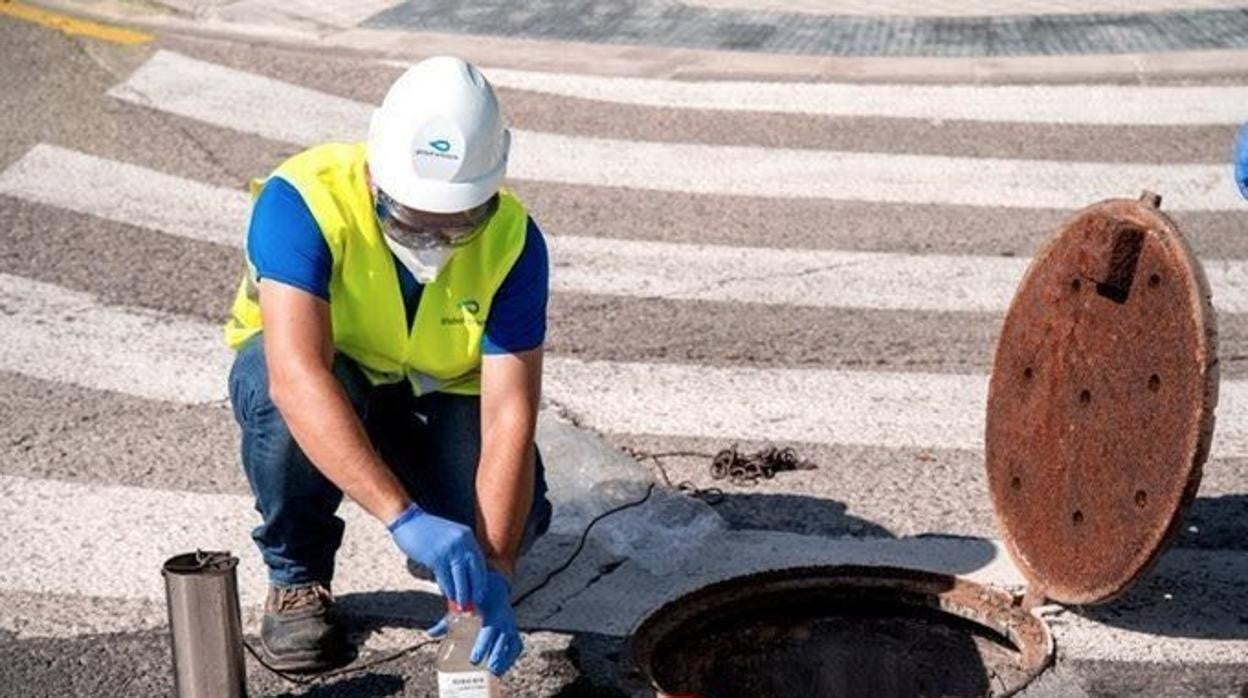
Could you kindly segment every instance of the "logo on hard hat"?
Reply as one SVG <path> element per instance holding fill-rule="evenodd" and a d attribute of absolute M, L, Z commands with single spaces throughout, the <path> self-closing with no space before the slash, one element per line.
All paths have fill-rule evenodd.
<path fill-rule="evenodd" d="M 466 299 L 468 300 L 461 301 L 459 305 L 461 309 L 465 310 L 471 314 L 475 314 L 479 312 L 480 307 L 478 302 L 473 299 Z"/>
<path fill-rule="evenodd" d="M 417 158 L 423 157 L 432 159 L 436 161 L 459 161 L 460 157 L 458 154 L 451 152 L 452 147 L 452 143 L 445 139 L 436 139 L 427 142 L 428 147 L 417 146 L 414 153 Z"/>
<path fill-rule="evenodd" d="M 455 123 L 445 117 L 436 117 L 422 125 L 411 142 L 411 153 L 413 166 L 418 177 L 444 181 L 452 181 L 464 164 L 463 158 L 465 145 L 465 139 Z"/>

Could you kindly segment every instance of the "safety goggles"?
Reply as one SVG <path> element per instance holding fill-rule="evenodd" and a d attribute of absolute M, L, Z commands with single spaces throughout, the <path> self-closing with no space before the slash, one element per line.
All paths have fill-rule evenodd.
<path fill-rule="evenodd" d="M 498 195 L 493 197 L 485 203 L 466 211 L 453 213 L 434 213 L 416 210 L 399 204 L 378 188 L 374 196 L 376 214 L 383 233 L 400 245 L 412 249 L 426 249 L 439 246 L 459 247 L 469 242 L 498 208 Z"/>

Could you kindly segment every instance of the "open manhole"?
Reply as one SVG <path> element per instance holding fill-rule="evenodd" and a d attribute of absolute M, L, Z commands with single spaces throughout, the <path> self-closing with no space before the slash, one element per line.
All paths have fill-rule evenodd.
<path fill-rule="evenodd" d="M 951 575 L 896 568 L 837 566 L 784 569 L 728 579 L 684 595 L 651 612 L 632 633 L 632 658 L 658 696 L 704 698 L 838 696 L 1007 696 L 1019 691 L 1051 664 L 1054 636 L 1033 609 L 1045 601 L 1087 605 L 1112 599 L 1145 573 L 1167 546 L 1196 493 L 1212 439 L 1218 383 L 1215 322 L 1205 274 L 1174 223 L 1159 211 L 1160 198 L 1146 192 L 1139 200 L 1109 200 L 1078 212 L 1033 260 L 1006 315 L 990 382 L 985 446 L 988 481 L 1001 536 L 1029 586 L 1019 597 Z"/>
<path fill-rule="evenodd" d="M 634 661 L 647 672 L 657 694 L 671 696 L 757 697 L 766 696 L 977 696 L 1010 693 L 1027 684 L 1046 667 L 1053 653 L 1052 635 L 1042 621 L 1018 605 L 1010 595 L 948 575 L 893 568 L 838 566 L 779 570 L 728 580 L 703 588 L 666 605 L 643 621 L 634 634 Z"/>

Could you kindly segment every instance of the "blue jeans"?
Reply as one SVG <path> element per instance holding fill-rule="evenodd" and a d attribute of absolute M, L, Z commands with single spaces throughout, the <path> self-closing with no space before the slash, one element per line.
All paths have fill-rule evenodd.
<path fill-rule="evenodd" d="M 302 452 L 269 395 L 263 336 L 257 336 L 239 349 L 229 377 L 229 392 L 234 414 L 242 432 L 241 460 L 263 522 L 251 532 L 276 585 L 289 586 L 317 581 L 329 584 L 333 575 L 334 557 L 342 538 L 344 522 L 335 514 L 344 494 L 317 470 Z M 430 513 L 476 528 L 475 476 L 481 450 L 479 397 L 435 393 L 415 398 L 406 383 L 373 387 L 355 363 L 343 354 L 336 354 L 332 367 L 381 458 L 387 463 L 418 505 Z M 521 546 L 523 552 L 549 527 L 551 512 L 540 451 L 537 455 L 534 495 Z"/>

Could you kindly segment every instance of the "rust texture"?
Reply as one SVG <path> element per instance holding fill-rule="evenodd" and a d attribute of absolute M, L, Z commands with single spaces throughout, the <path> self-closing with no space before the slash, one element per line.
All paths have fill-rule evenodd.
<path fill-rule="evenodd" d="M 1039 593 L 1062 603 L 1085 604 L 1111 599 L 1144 574 L 1177 531 L 1184 512 L 1195 496 L 1212 438 L 1218 383 L 1215 321 L 1205 274 L 1175 224 L 1157 209 L 1161 198 L 1147 192 L 1137 200 L 1110 200 L 1082 210 L 1062 228 L 1032 262 L 1009 309 L 999 341 L 989 391 L 986 436 L 987 471 L 996 517 L 1012 556 Z"/>
<path fill-rule="evenodd" d="M 734 578 L 696 590 L 657 609 L 639 624 L 632 637 L 632 656 L 658 696 L 796 696 L 800 695 L 883 696 L 943 695 L 1007 696 L 1019 691 L 1048 667 L 1054 652 L 1050 630 L 1037 616 L 1019 607 L 1010 595 L 950 575 L 887 567 L 826 566 L 777 570 Z"/>

